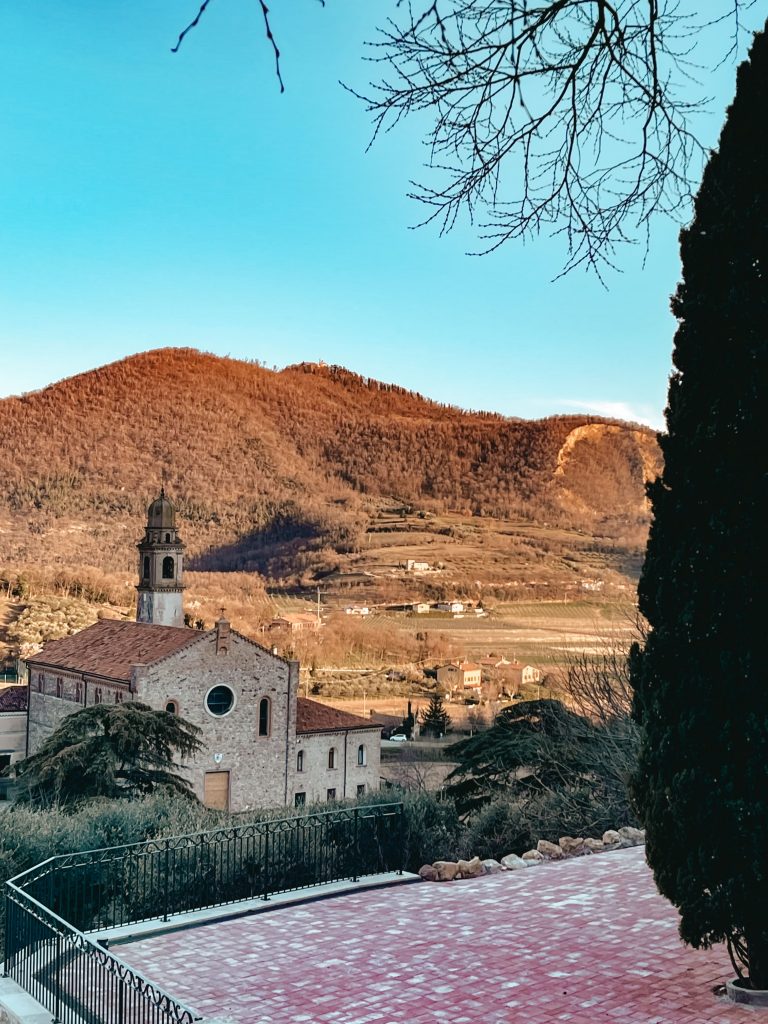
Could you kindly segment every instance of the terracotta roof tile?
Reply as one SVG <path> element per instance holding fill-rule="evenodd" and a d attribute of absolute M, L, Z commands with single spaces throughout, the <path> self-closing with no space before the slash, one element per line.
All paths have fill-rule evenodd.
<path fill-rule="evenodd" d="M 14 685 L 6 688 L 0 688 L 0 713 L 7 712 L 22 712 L 27 710 L 27 686 Z"/>
<path fill-rule="evenodd" d="M 297 697 L 297 734 L 332 732 L 355 729 L 382 729 L 381 725 L 363 717 L 339 710 L 306 698 Z"/>
<path fill-rule="evenodd" d="M 30 666 L 38 664 L 130 682 L 132 666 L 143 664 L 151 664 L 179 651 L 200 639 L 204 634 L 198 630 L 144 623 L 109 620 L 102 620 L 76 634 L 65 638 L 47 643 L 40 652 L 29 659 Z"/>

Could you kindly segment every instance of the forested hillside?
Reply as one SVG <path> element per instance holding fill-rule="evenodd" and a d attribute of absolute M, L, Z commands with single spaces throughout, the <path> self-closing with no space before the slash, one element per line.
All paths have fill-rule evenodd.
<path fill-rule="evenodd" d="M 183 534 L 194 562 L 208 569 L 265 568 L 277 557 L 286 564 L 301 551 L 305 562 L 313 550 L 353 551 L 361 544 L 375 499 L 392 498 L 428 511 L 458 510 L 473 515 L 528 518 L 615 537 L 625 532 L 635 543 L 647 520 L 644 481 L 658 471 L 659 457 L 654 435 L 645 428 L 580 416 L 563 416 L 532 422 L 445 407 L 396 386 L 365 379 L 340 368 L 308 363 L 276 372 L 257 364 L 216 357 L 187 349 L 165 349 L 145 353 L 63 381 L 41 391 L 0 401 L 0 470 L 4 484 L 0 508 L 0 561 L 89 564 L 110 570 L 131 566 L 147 503 L 159 489 L 162 473 L 182 515 Z"/>

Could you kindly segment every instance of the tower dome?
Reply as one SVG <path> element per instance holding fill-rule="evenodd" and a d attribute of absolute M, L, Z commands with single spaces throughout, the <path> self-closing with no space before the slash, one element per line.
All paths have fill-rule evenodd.
<path fill-rule="evenodd" d="M 151 529 L 175 529 L 176 514 L 174 505 L 170 499 L 165 495 L 164 488 L 161 488 L 160 495 L 149 505 L 147 515 L 147 526 Z"/>

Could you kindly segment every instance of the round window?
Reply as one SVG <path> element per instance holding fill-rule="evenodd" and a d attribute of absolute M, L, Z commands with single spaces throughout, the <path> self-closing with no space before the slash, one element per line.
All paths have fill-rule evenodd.
<path fill-rule="evenodd" d="M 232 708 L 234 704 L 234 692 L 227 686 L 223 685 L 219 685 L 212 688 L 208 693 L 206 699 L 206 705 L 211 714 L 218 716 L 226 715 Z"/>

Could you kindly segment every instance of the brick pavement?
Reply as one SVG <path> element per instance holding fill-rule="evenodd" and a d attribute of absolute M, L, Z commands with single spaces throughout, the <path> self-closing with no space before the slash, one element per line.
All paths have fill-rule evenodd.
<path fill-rule="evenodd" d="M 116 948 L 119 955 L 206 1017 L 223 1017 L 242 1024 L 600 1024 L 761 1024 L 768 1019 L 766 1012 L 733 1005 L 711 991 L 734 974 L 724 948 L 693 952 L 678 941 L 676 911 L 657 894 L 641 848 L 596 855 L 473 880 L 439 884 L 420 883 L 386 890 L 363 892 L 154 937 Z"/>

